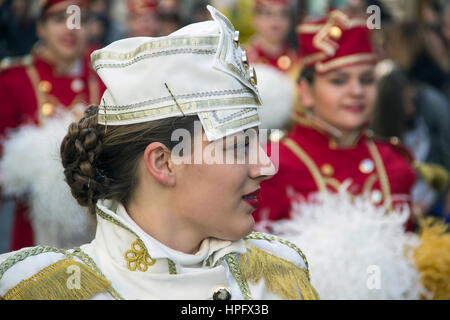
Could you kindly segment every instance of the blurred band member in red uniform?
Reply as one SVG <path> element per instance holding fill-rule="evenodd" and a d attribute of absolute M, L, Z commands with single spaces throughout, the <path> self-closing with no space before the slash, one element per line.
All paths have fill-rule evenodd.
<path fill-rule="evenodd" d="M 159 20 L 157 10 L 157 1 L 153 0 L 127 0 L 128 14 L 128 37 L 137 37 L 144 36 L 151 37 L 158 36 L 159 32 Z"/>
<path fill-rule="evenodd" d="M 297 73 L 299 68 L 297 51 L 289 46 L 287 39 L 291 23 L 289 14 L 290 10 L 290 0 L 255 0 L 255 5 L 253 23 L 256 32 L 249 40 L 246 46 L 246 50 L 248 58 L 251 63 L 259 63 L 268 64 L 284 72 L 293 73 Z"/>
<path fill-rule="evenodd" d="M 65 0 L 49 0 L 42 2 L 40 17 L 37 26 L 37 31 L 40 42 L 36 44 L 31 53 L 25 57 L 10 59 L 6 58 L 1 62 L 0 85 L 0 135 L 3 139 L 8 131 L 19 127 L 24 124 L 34 123 L 38 125 L 47 118 L 52 117 L 59 108 L 69 109 L 82 108 L 92 103 L 98 104 L 105 87 L 91 68 L 86 51 L 87 38 L 83 23 L 85 1 Z M 27 205 L 22 201 L 16 201 L 11 243 L 11 251 L 34 245 L 33 232 L 29 218 Z M 80 28 L 69 28 L 67 22 L 69 14 L 65 11 L 69 5 L 78 5 L 81 10 Z"/>
<path fill-rule="evenodd" d="M 304 201 L 314 192 L 335 192 L 345 184 L 348 192 L 354 195 L 366 195 L 375 205 L 384 204 L 395 206 L 402 204 L 409 204 L 411 188 L 415 181 L 415 172 L 412 167 L 409 153 L 396 138 L 389 139 L 382 141 L 376 138 L 366 129 L 374 109 L 376 90 L 374 71 L 376 60 L 365 19 L 350 18 L 340 10 L 332 10 L 325 19 L 298 26 L 297 31 L 302 50 L 301 58 L 305 66 L 299 80 L 299 94 L 305 111 L 295 116 L 296 123 L 291 132 L 279 142 L 279 172 L 272 178 L 262 183 L 260 208 L 255 213 L 255 220 L 276 220 L 290 217 L 291 201 Z"/>

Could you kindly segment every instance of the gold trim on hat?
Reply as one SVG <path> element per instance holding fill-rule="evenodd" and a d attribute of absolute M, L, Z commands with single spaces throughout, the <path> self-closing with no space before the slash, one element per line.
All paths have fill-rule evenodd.
<path fill-rule="evenodd" d="M 302 60 L 305 66 L 306 65 L 314 64 L 317 62 L 327 58 L 327 55 L 323 52 L 319 52 L 317 53 L 316 53 L 303 57 Z"/>
<path fill-rule="evenodd" d="M 205 122 L 207 129 L 215 136 L 224 136 L 228 134 L 228 130 L 236 128 L 244 128 L 253 122 L 256 126 L 260 121 L 258 113 L 252 115 L 245 118 L 235 120 L 221 125 L 216 127 L 213 126 L 211 121 L 207 112 L 199 114 Z"/>
<path fill-rule="evenodd" d="M 367 26 L 367 22 L 366 19 L 358 18 L 352 18 L 340 10 L 333 10 L 329 15 L 325 23 L 309 23 L 299 24 L 296 28 L 297 33 L 317 33 L 322 28 L 327 25 L 334 25 L 337 23 L 341 24 L 346 29 L 363 26 Z"/>
<path fill-rule="evenodd" d="M 325 24 L 304 23 L 306 24 L 301 24 L 296 27 L 296 29 L 297 33 L 310 34 L 308 33 L 313 34 L 318 32 Z M 362 27 L 367 26 L 367 24 L 366 20 L 362 19 L 350 19 L 346 25 L 345 25 L 347 29 L 357 27 Z"/>
<path fill-rule="evenodd" d="M 196 46 L 194 47 L 203 46 L 214 46 L 218 45 L 220 37 L 218 36 L 206 36 L 204 37 L 196 37 L 188 38 L 184 37 L 178 38 L 165 38 L 144 43 L 134 50 L 129 52 L 124 53 L 120 53 L 104 51 L 92 54 L 91 63 L 93 66 L 99 60 L 130 60 L 134 58 L 141 53 L 145 51 L 160 50 L 164 50 L 168 48 L 177 47 Z"/>
<path fill-rule="evenodd" d="M 319 62 L 315 65 L 316 71 L 320 73 L 324 73 L 332 69 L 338 68 L 345 65 L 363 62 L 372 62 L 376 60 L 376 55 L 372 53 L 360 54 L 349 55 L 333 59 L 324 63 Z"/>
<path fill-rule="evenodd" d="M 313 46 L 326 56 L 317 60 L 322 60 L 327 57 L 333 57 L 339 47 L 337 42 L 341 36 L 334 38 L 330 34 L 331 30 L 339 28 L 340 31 L 349 29 L 360 26 L 367 26 L 365 19 L 355 18 L 351 18 L 343 12 L 339 10 L 334 10 L 329 15 L 325 23 L 319 24 L 309 24 L 299 25 L 296 29 L 298 33 L 309 33 L 314 34 L 312 42 Z"/>
<path fill-rule="evenodd" d="M 155 58 L 172 55 L 181 54 L 191 54 L 208 55 L 212 55 L 216 54 L 216 48 L 207 49 L 187 48 L 180 48 L 176 49 L 168 50 L 164 51 L 160 51 L 144 54 L 134 58 L 129 61 L 120 63 L 103 63 L 95 65 L 95 69 L 96 73 L 99 69 L 106 68 L 121 68 L 130 66 L 133 64 L 146 59 Z"/>
<path fill-rule="evenodd" d="M 104 114 L 99 108 L 98 121 L 99 124 L 105 124 L 105 118 L 109 125 L 114 125 L 114 123 L 132 120 L 143 119 L 142 122 L 166 118 L 170 115 L 176 116 L 180 116 L 181 112 L 176 104 L 172 104 L 167 106 L 144 110 L 123 113 L 111 114 Z M 221 107 L 234 107 L 248 105 L 255 105 L 255 110 L 258 103 L 256 97 L 237 97 L 233 98 L 225 98 L 186 102 L 184 103 L 179 103 L 185 114 L 194 114 L 199 112 L 200 110 Z M 148 119 L 153 118 L 155 119 Z"/>

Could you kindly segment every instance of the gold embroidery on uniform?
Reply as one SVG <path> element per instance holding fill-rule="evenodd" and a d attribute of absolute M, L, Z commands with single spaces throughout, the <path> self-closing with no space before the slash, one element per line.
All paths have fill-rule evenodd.
<path fill-rule="evenodd" d="M 372 188 L 375 183 L 378 179 L 378 177 L 376 173 L 373 173 L 367 178 L 365 182 L 362 190 L 362 194 L 367 195 Z"/>
<path fill-rule="evenodd" d="M 99 293 L 108 291 L 111 285 L 109 281 L 102 277 L 85 265 L 70 258 L 66 258 L 55 263 L 43 269 L 31 277 L 22 281 L 6 293 L 2 298 L 5 300 L 30 300 L 35 299 L 58 300 L 83 300 L 88 299 Z M 70 266 L 74 266 L 78 268 L 80 277 L 80 287 L 70 288 L 68 284 L 69 278 L 71 274 L 68 271 Z"/>
<path fill-rule="evenodd" d="M 247 243 L 248 249 L 246 253 L 241 255 L 240 260 L 240 266 L 242 277 L 253 282 L 257 282 L 263 278 L 268 290 L 275 293 L 281 297 L 288 300 L 297 300 L 302 298 L 305 300 L 318 300 L 319 296 L 311 284 L 308 278 L 308 273 L 294 264 L 264 251 Z"/>
<path fill-rule="evenodd" d="M 131 245 L 131 249 L 126 251 L 124 255 L 125 259 L 127 262 L 127 268 L 131 271 L 136 271 L 136 269 L 143 272 L 147 271 L 148 267 L 154 265 L 156 261 L 149 255 L 143 243 L 140 239 L 136 239 Z"/>
<path fill-rule="evenodd" d="M 96 214 L 101 218 L 109 222 L 126 230 L 131 233 L 138 238 L 137 234 L 130 229 L 125 225 L 116 219 L 101 210 L 100 208 L 96 207 Z M 172 260 L 168 259 L 168 265 L 169 273 L 172 274 L 177 274 L 175 263 Z"/>
<path fill-rule="evenodd" d="M 312 176 L 317 186 L 319 191 L 323 193 L 327 193 L 326 184 L 321 174 L 319 169 L 314 162 L 304 150 L 296 143 L 290 138 L 286 138 L 281 141 L 306 165 Z"/>
<path fill-rule="evenodd" d="M 339 192 L 341 187 L 341 183 L 336 179 L 331 177 L 325 177 L 324 180 L 327 186 L 330 186 L 332 187 L 337 191 L 335 192 Z M 351 194 L 350 192 L 346 192 L 347 194 Z M 344 191 L 349 191 L 347 190 L 346 190 Z"/>
<path fill-rule="evenodd" d="M 376 170 L 380 181 L 381 188 L 383 195 L 384 204 L 388 205 L 390 209 L 392 209 L 391 192 L 389 180 L 385 169 L 383 161 L 376 145 L 373 140 L 367 140 L 367 146 L 372 157 L 374 161 Z"/>

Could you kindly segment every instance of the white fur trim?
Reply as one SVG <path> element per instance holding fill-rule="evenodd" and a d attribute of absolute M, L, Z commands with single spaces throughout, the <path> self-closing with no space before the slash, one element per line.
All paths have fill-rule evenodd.
<path fill-rule="evenodd" d="M 273 67 L 265 64 L 254 64 L 258 80 L 258 87 L 261 97 L 262 103 L 262 107 L 258 109 L 261 123 L 260 128 L 265 129 L 283 129 L 290 119 L 293 111 L 295 100 L 295 87 L 293 81 L 288 78 L 285 74 Z"/>
<path fill-rule="evenodd" d="M 36 245 L 49 245 L 57 247 L 66 248 L 80 245 L 92 239 L 94 234 L 94 227 L 86 209 L 80 206 L 73 197 L 63 175 L 63 168 L 59 152 L 61 142 L 67 131 L 68 125 L 75 120 L 74 115 L 67 113 L 48 120 L 42 126 L 24 125 L 11 133 L 3 145 L 3 156 L 0 162 L 0 182 L 5 196 L 26 197 L 30 208 L 30 214 Z"/>
<path fill-rule="evenodd" d="M 420 243 L 416 234 L 405 232 L 403 227 L 408 217 L 408 211 L 397 211 L 386 215 L 383 208 L 375 206 L 365 198 L 357 198 L 352 201 L 347 194 L 342 194 L 315 195 L 305 202 L 293 204 L 292 219 L 270 223 L 275 233 L 293 242 L 302 249 L 308 259 L 312 283 L 319 293 L 321 299 L 419 299 L 421 294 L 426 294 L 420 282 L 420 275 L 411 256 L 412 249 Z"/>

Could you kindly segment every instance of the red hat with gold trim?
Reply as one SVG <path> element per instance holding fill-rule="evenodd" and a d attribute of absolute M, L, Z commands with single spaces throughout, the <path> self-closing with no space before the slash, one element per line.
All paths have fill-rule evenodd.
<path fill-rule="evenodd" d="M 373 63 L 377 60 L 371 41 L 370 30 L 367 28 L 366 19 L 360 18 L 352 18 L 340 10 L 333 10 L 323 19 L 298 25 L 296 30 L 300 47 L 300 53 L 303 64 L 306 67 L 314 66 L 317 73 L 325 73 L 345 66 L 363 63 Z"/>
<path fill-rule="evenodd" d="M 70 5 L 77 5 L 83 8 L 87 6 L 87 4 L 88 0 L 40 0 L 39 5 L 39 6 L 41 10 L 41 14 L 46 14 L 50 12 L 51 11 L 55 11 L 66 10 L 66 8 Z"/>
<path fill-rule="evenodd" d="M 157 10 L 157 1 L 153 0 L 129 0 L 127 1 L 128 11 L 131 13 L 138 13 L 153 12 Z"/>
<path fill-rule="evenodd" d="M 262 6 L 274 4 L 289 5 L 291 1 L 292 0 L 254 0 L 254 2 L 257 7 L 261 7 Z"/>

